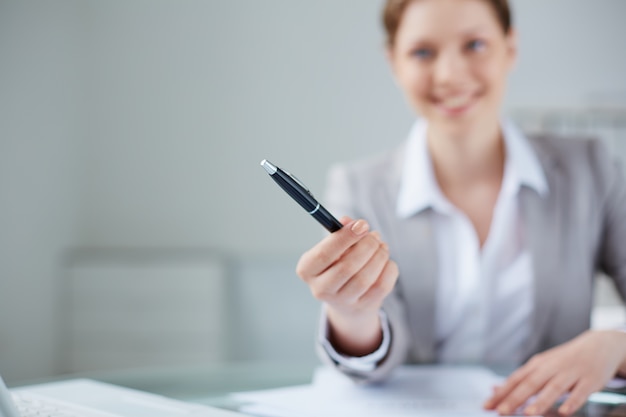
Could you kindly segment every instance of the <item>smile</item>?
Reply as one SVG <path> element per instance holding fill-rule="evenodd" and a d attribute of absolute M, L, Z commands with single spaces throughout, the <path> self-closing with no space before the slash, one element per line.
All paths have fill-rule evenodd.
<path fill-rule="evenodd" d="M 480 94 L 476 93 L 468 94 L 445 98 L 446 99 L 435 99 L 434 102 L 441 112 L 448 116 L 457 116 L 462 114 L 466 112 L 477 100 Z"/>

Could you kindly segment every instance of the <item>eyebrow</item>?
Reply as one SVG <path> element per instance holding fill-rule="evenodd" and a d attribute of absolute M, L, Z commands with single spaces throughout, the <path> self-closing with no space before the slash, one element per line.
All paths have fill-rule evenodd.
<path fill-rule="evenodd" d="M 468 38 L 479 35 L 484 34 L 488 32 L 488 28 L 484 25 L 478 25 L 462 29 L 456 33 L 456 36 L 460 36 L 462 38 Z M 429 47 L 437 44 L 437 41 L 431 37 L 427 34 L 424 34 L 424 36 L 413 40 L 408 43 L 410 48 L 423 47 Z"/>
<path fill-rule="evenodd" d="M 459 32 L 460 35 L 467 36 L 475 35 L 479 33 L 483 33 L 487 31 L 485 27 L 483 26 L 476 26 L 468 29 L 465 29 Z"/>

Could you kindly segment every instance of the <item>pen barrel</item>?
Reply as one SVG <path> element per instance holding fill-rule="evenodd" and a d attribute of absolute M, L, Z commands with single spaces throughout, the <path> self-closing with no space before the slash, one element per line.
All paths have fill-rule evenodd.
<path fill-rule="evenodd" d="M 309 192 L 303 189 L 285 173 L 282 170 L 278 169 L 276 173 L 271 176 L 274 181 L 303 208 L 310 213 L 317 208 L 318 203 Z"/>
<path fill-rule="evenodd" d="M 342 228 L 342 224 L 325 208 L 312 196 L 308 190 L 298 183 L 282 170 L 278 168 L 276 172 L 271 176 L 278 185 L 325 228 L 332 233 Z"/>
<path fill-rule="evenodd" d="M 317 220 L 317 221 L 331 233 L 332 233 L 342 228 L 343 225 L 329 212 L 324 207 L 320 205 L 317 211 L 311 215 Z"/>

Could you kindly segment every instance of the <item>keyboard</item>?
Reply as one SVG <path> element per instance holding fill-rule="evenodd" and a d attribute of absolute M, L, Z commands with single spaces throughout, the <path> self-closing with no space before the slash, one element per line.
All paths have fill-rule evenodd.
<path fill-rule="evenodd" d="M 63 404 L 55 403 L 20 393 L 21 394 L 12 394 L 13 399 L 18 412 L 21 417 L 85 417 L 96 416 L 90 413 L 86 414 L 82 410 L 78 411 L 69 406 L 65 407 Z"/>

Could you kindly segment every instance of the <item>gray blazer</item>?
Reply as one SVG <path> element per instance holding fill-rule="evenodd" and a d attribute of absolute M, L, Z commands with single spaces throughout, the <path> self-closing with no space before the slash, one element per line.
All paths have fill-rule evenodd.
<path fill-rule="evenodd" d="M 593 282 L 597 272 L 604 272 L 613 279 L 623 299 L 626 295 L 626 188 L 621 171 L 612 161 L 603 145 L 599 141 L 543 136 L 533 136 L 528 138 L 540 161 L 549 186 L 549 194 L 543 197 L 530 188 L 521 187 L 520 204 L 527 230 L 527 242 L 533 260 L 535 295 L 532 331 L 525 347 L 525 358 L 568 341 L 589 328 L 593 296 Z M 399 266 L 400 276 L 393 292 L 386 299 L 383 306 L 388 316 L 392 335 L 390 351 L 385 360 L 372 372 L 354 372 L 337 365 L 319 345 L 318 351 L 323 361 L 337 367 L 354 378 L 369 381 L 385 378 L 400 363 L 429 363 L 435 361 L 435 295 L 438 272 L 436 248 L 431 227 L 431 208 L 405 220 L 395 215 L 403 162 L 404 144 L 394 150 L 376 158 L 336 167 L 330 171 L 326 205 L 335 215 L 366 219 L 374 230 L 379 231 L 390 248 L 391 257 Z"/>

